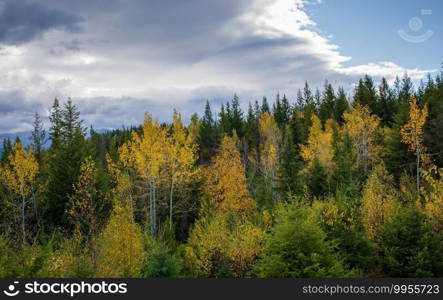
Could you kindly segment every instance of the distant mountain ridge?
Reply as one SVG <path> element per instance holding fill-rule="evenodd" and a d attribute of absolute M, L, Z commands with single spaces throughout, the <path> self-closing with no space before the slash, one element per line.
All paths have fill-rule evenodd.
<path fill-rule="evenodd" d="M 2 149 L 2 146 L 3 140 L 9 138 L 13 143 L 17 137 L 19 138 L 22 144 L 26 147 L 30 145 L 32 141 L 32 132 L 30 131 L 22 131 L 24 132 L 8 133 L 4 133 L 0 134 L 0 149 Z M 102 128 L 100 129 L 94 129 L 95 131 L 96 132 L 100 134 L 109 131 L 114 130 L 110 128 Z M 46 138 L 46 142 L 44 145 L 45 148 L 50 146 L 50 142 L 48 138 L 48 134 L 47 132 Z M 86 136 L 89 137 L 89 130 L 87 130 Z"/>

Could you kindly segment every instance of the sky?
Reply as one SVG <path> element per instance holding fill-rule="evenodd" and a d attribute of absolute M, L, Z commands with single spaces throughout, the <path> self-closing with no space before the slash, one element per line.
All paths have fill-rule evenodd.
<path fill-rule="evenodd" d="M 62 101 L 71 98 L 80 109 L 85 124 L 99 128 L 117 128 L 142 123 L 144 112 L 149 111 L 161 121 L 169 121 L 173 108 L 179 109 L 187 119 L 193 112 L 202 112 L 205 101 L 209 100 L 214 109 L 237 93 L 243 106 L 264 96 L 273 100 L 277 92 L 284 93 L 293 101 L 298 89 L 307 81 L 314 87 L 321 87 L 326 79 L 336 87 L 343 86 L 350 94 L 357 80 L 366 74 L 371 75 L 377 82 L 383 75 L 391 82 L 406 72 L 417 82 L 429 73 L 434 74 L 440 71 L 442 60 L 443 1 L 420 0 L 240 0 L 27 0 L 0 0 L 0 134 L 28 131 L 32 129 L 33 113 L 38 112 L 47 121 L 50 106 L 56 97 Z"/>

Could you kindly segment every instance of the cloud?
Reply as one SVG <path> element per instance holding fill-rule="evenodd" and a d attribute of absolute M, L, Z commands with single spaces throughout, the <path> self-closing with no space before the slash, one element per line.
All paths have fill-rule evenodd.
<path fill-rule="evenodd" d="M 53 29 L 58 29 L 70 32 L 76 32 L 80 31 L 79 23 L 83 20 L 75 15 L 56 9 L 49 8 L 41 4 L 29 2 L 25 0 L 21 1 L 11 0 L 3 0 L 0 4 L 0 43 L 4 44 L 15 45 L 25 43 L 41 37 L 47 31 Z"/>
<path fill-rule="evenodd" d="M 24 118 L 32 108 L 38 110 L 45 115 L 54 98 L 66 99 L 70 97 L 77 103 L 87 124 L 92 124 L 97 128 L 136 124 L 142 121 L 144 111 L 150 111 L 161 120 L 169 120 L 172 108 L 179 108 L 187 118 L 195 111 L 201 111 L 207 98 L 216 104 L 230 99 L 235 92 L 239 94 L 243 107 L 265 95 L 273 98 L 277 92 L 285 93 L 292 99 L 306 80 L 314 87 L 323 85 L 325 78 L 335 85 L 342 85 L 350 91 L 357 79 L 365 74 L 392 79 L 397 75 L 402 76 L 405 71 L 416 80 L 433 70 L 407 69 L 392 62 L 375 62 L 353 66 L 351 57 L 340 52 L 340 48 L 319 32 L 315 22 L 306 11 L 307 0 L 191 0 L 185 1 L 163 0 L 30 0 L 4 2 L 2 15 L 10 5 L 8 18 L 0 18 L 0 43 L 5 43 L 0 49 L 0 93 L 15 100 L 13 91 L 19 91 L 28 108 L 12 107 L 11 101 L 0 107 L 0 131 L 28 128 L 33 120 Z M 22 33 L 13 36 L 14 30 Z M 25 18 L 30 13 L 32 18 Z"/>

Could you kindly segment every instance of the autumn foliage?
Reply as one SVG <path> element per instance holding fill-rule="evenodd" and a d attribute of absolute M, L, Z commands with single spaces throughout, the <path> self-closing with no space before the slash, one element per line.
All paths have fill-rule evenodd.
<path fill-rule="evenodd" d="M 62 104 L 56 98 L 50 110 L 48 136 L 45 131 L 43 117 L 35 116 L 31 147 L 25 141 L 4 139 L 0 155 L 0 277 L 243 277 L 437 277 L 443 275 L 443 102 L 443 80 L 440 74 L 414 90 L 410 78 L 397 79 L 392 88 L 384 78 L 378 87 L 368 75 L 359 81 L 353 92 L 340 88 L 336 91 L 327 81 L 323 91 L 312 91 L 307 82 L 294 99 L 279 93 L 274 102 L 265 98 L 247 105 L 236 95 L 214 114 L 208 100 L 203 114 L 183 115 L 173 109 L 169 123 L 146 111 L 141 126 L 99 132 L 87 129 L 73 100 Z"/>

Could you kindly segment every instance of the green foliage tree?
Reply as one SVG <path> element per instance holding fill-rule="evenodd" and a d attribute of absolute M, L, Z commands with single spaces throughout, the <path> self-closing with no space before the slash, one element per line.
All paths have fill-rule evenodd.
<path fill-rule="evenodd" d="M 342 261 L 335 251 L 335 245 L 326 240 L 326 234 L 322 229 L 318 220 L 318 216 L 312 211 L 307 208 L 286 208 L 279 211 L 279 216 L 277 221 L 266 241 L 262 256 L 256 267 L 257 273 L 259 277 L 325 277 L 345 277 L 349 275 L 343 265 Z"/>

